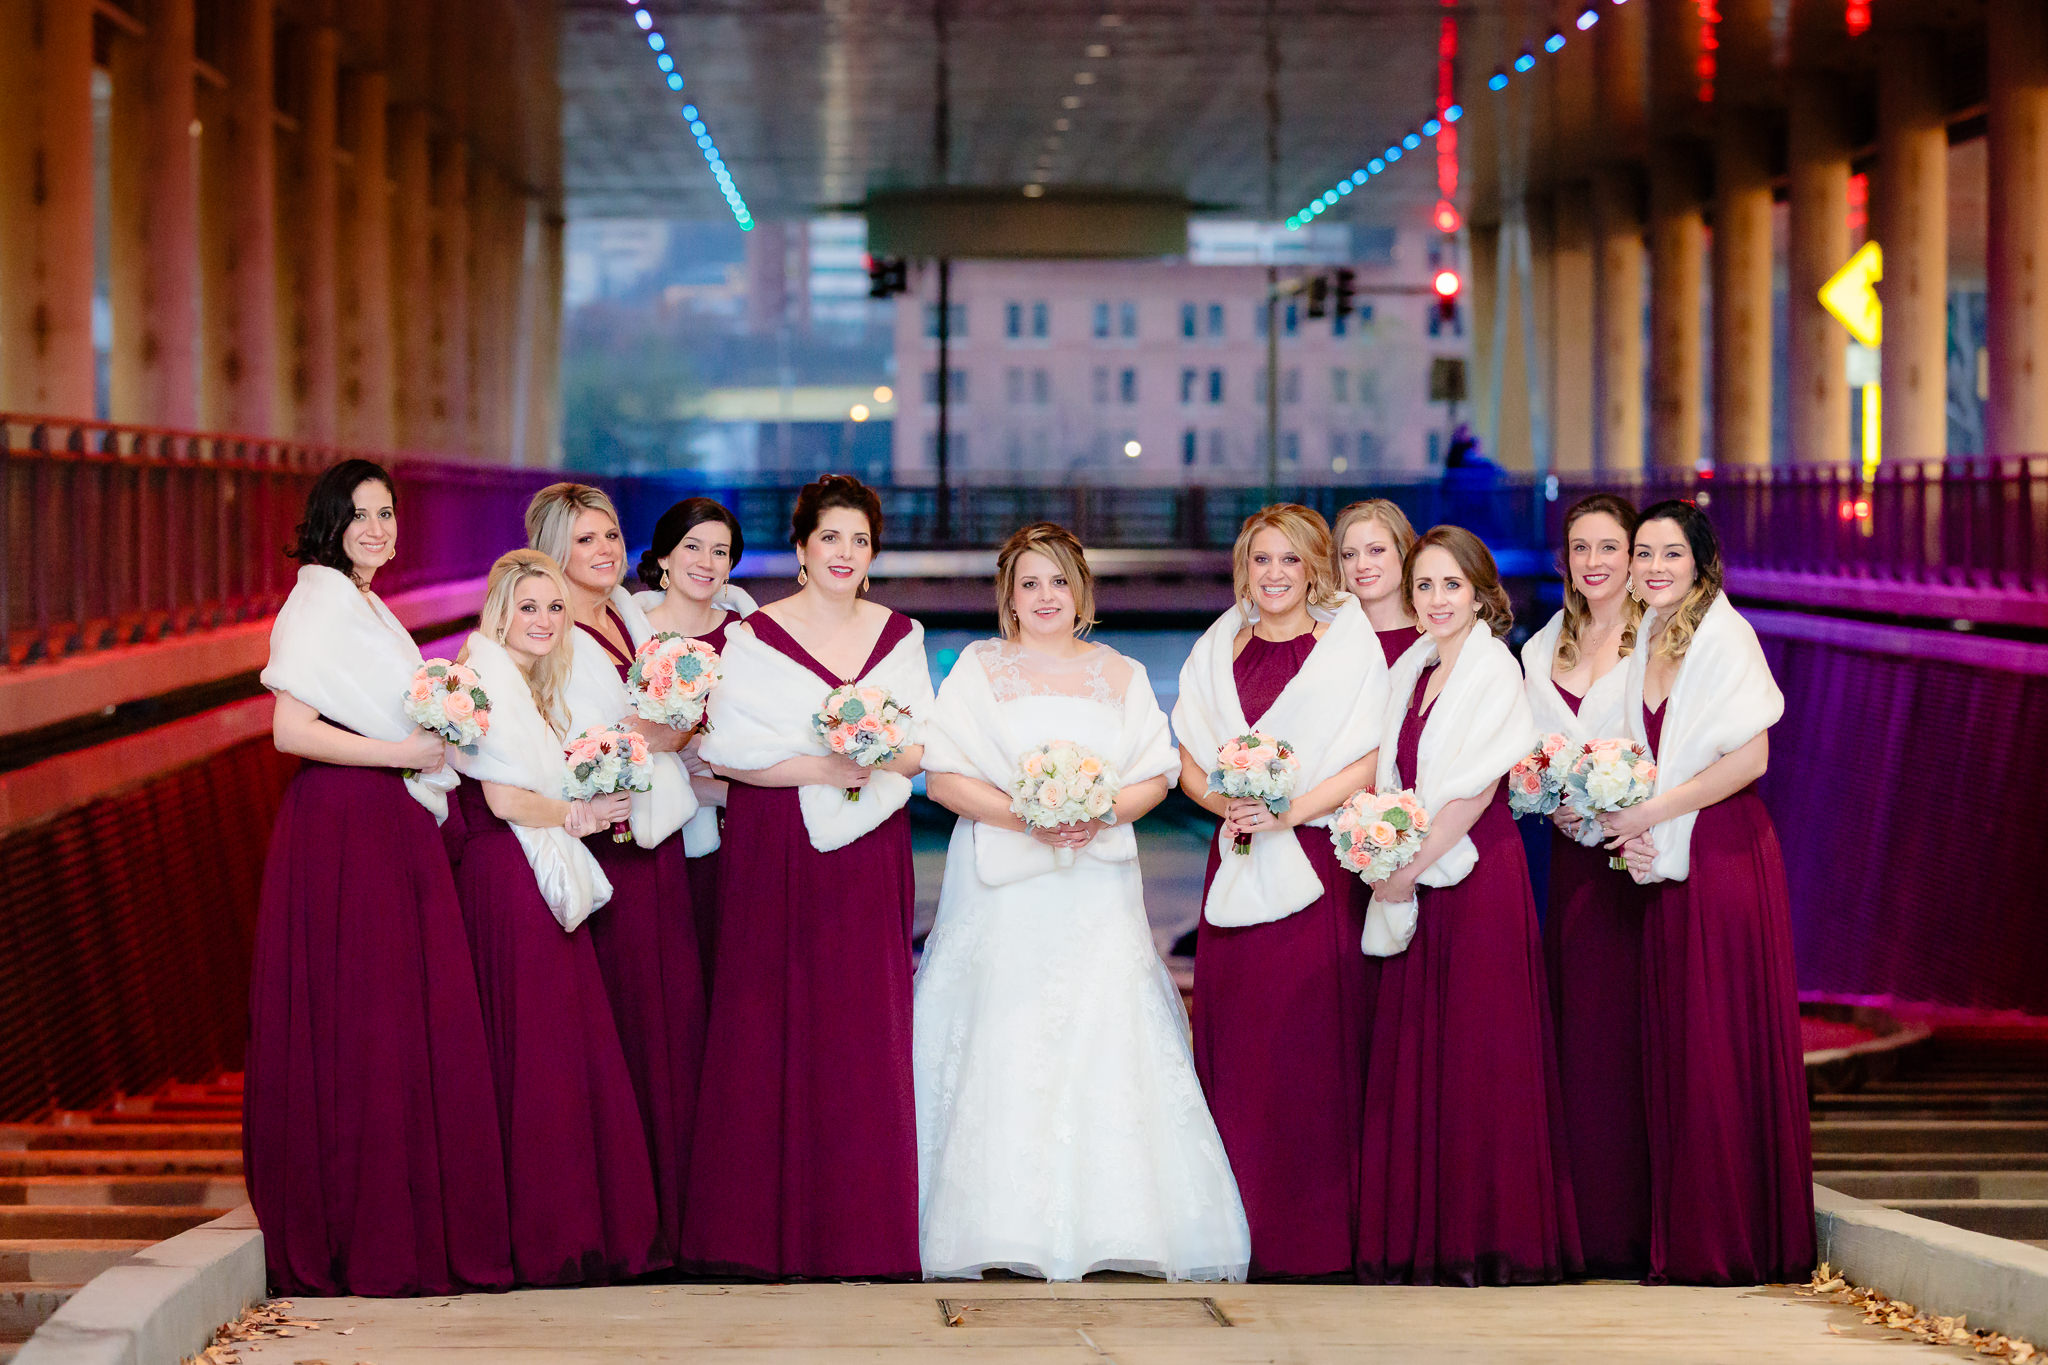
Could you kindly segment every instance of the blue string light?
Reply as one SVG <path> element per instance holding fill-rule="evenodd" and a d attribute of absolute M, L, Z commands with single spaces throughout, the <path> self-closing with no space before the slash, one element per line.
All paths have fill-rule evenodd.
<path fill-rule="evenodd" d="M 680 106 L 681 115 L 702 154 L 738 226 L 744 231 L 752 231 L 755 221 L 695 103 L 686 103 Z M 667 52 L 667 40 L 654 26 L 653 15 L 634 0 L 626 0 L 634 6 L 634 22 L 643 32 L 667 87 L 672 93 L 684 90 L 685 78 L 676 68 L 676 59 Z"/>
<path fill-rule="evenodd" d="M 1338 198 L 1361 188 L 1372 178 L 1384 173 L 1407 152 L 1418 151 L 1424 140 L 1439 137 L 1447 125 L 1458 123 L 1464 113 L 1462 106 L 1453 103 L 1431 118 L 1368 161 L 1365 166 L 1338 182 L 1334 191 L 1326 191 L 1285 221 L 1290 232 L 1304 227 L 1335 204 Z M 1598 0 L 1587 0 L 1574 23 L 1583 32 L 1599 22 Z M 1526 73 L 1534 69 L 1538 60 L 1534 49 L 1524 48 L 1511 64 L 1515 73 Z M 1555 54 L 1567 44 L 1564 32 L 1553 28 L 1540 45 L 1546 54 Z M 1507 67 L 1497 68 L 1485 83 L 1492 92 L 1504 91 L 1512 80 Z M 1617 7 L 1628 0 L 1605 0 Z"/>

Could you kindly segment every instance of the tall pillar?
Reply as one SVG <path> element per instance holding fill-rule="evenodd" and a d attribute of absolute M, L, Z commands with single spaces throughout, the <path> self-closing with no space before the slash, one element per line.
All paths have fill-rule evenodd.
<path fill-rule="evenodd" d="M 278 364 L 275 264 L 274 0 L 221 0 L 222 65 L 228 88 L 202 92 L 201 207 L 202 350 L 201 423 L 214 430 L 273 435 Z"/>
<path fill-rule="evenodd" d="M 1631 473 L 1644 468 L 1644 372 L 1643 277 L 1645 252 L 1638 189 L 1629 173 L 1617 167 L 1600 171 L 1594 182 L 1594 218 L 1597 237 L 1597 310 L 1595 316 L 1594 368 L 1597 421 L 1594 455 L 1595 467 L 1607 473 Z"/>
<path fill-rule="evenodd" d="M 1653 161 L 1650 178 L 1651 328 L 1651 396 L 1649 465 L 1659 468 L 1690 469 L 1697 465 L 1701 451 L 1704 409 L 1702 357 L 1702 287 L 1705 250 L 1704 227 L 1696 169 L 1687 150 L 1666 147 Z"/>
<path fill-rule="evenodd" d="M 537 243 L 530 291 L 532 297 L 529 361 L 530 369 L 526 387 L 528 413 L 523 451 L 514 451 L 514 460 L 539 467 L 559 464 L 561 451 L 561 369 L 560 364 L 565 223 L 558 213 L 540 212 Z"/>
<path fill-rule="evenodd" d="M 303 27 L 292 34 L 291 57 L 301 98 L 298 133 L 287 142 L 291 166 L 281 177 L 280 203 L 290 273 L 282 279 L 289 345 L 287 384 L 294 429 L 303 439 L 332 443 L 337 431 L 339 367 L 337 312 L 337 254 L 339 225 L 338 116 L 340 32 L 329 24 Z"/>
<path fill-rule="evenodd" d="M 505 206 L 509 195 L 502 173 L 494 165 L 473 165 L 470 200 L 470 304 L 468 338 L 470 365 L 468 449 L 493 462 L 506 462 L 509 442 L 509 351 L 513 323 L 504 306 L 508 300 L 508 250 L 505 231 Z"/>
<path fill-rule="evenodd" d="M 113 329 L 110 362 L 110 415 L 113 421 L 189 429 L 198 426 L 199 212 L 195 171 L 194 0 L 154 0 L 143 36 L 114 35 L 110 47 L 111 102 L 109 134 L 110 303 Z"/>
<path fill-rule="evenodd" d="M 428 110 L 414 103 L 395 110 L 391 122 L 393 189 L 390 215 L 392 250 L 391 306 L 395 381 L 393 393 L 395 440 L 400 449 L 418 451 L 434 448 L 438 435 L 437 408 L 433 388 L 434 307 L 432 181 Z"/>
<path fill-rule="evenodd" d="M 1990 402 L 1987 417 L 1987 452 L 1997 455 L 2048 451 L 2048 11 L 2036 0 L 1990 0 L 1987 13 L 1989 64 L 1988 174 L 1989 202 L 1988 283 Z"/>
<path fill-rule="evenodd" d="M 1886 458 L 1897 460 L 1942 459 L 1946 454 L 1947 306 L 1947 140 L 1940 89 L 1942 45 L 1935 35 L 1902 30 L 1885 36 L 1879 55 L 1879 166 L 1874 195 L 1874 224 L 1885 255 L 1885 275 L 1878 288 L 1885 314 L 1881 356 L 1883 449 Z"/>
<path fill-rule="evenodd" d="M 1498 251 L 1503 229 L 1499 224 L 1471 224 L 1468 235 L 1470 248 L 1469 297 L 1470 376 L 1468 386 L 1473 425 L 1489 455 L 1498 446 L 1501 422 L 1495 377 L 1502 358 L 1494 344 L 1497 312 L 1504 307 L 1502 292 L 1504 285 L 1498 271 Z"/>
<path fill-rule="evenodd" d="M 395 442 L 390 192 L 387 147 L 388 78 L 383 71 L 351 71 L 345 80 L 346 142 L 353 158 L 342 186 L 338 256 L 346 264 L 339 274 L 337 298 L 341 372 L 339 424 L 344 442 L 375 449 L 391 449 Z"/>
<path fill-rule="evenodd" d="M 1550 348 L 1552 399 L 1550 416 L 1552 471 L 1562 473 L 1586 473 L 1595 468 L 1596 417 L 1594 341 L 1597 329 L 1595 247 L 1591 188 L 1582 181 L 1560 186 L 1555 190 L 1552 241 Z"/>
<path fill-rule="evenodd" d="M 0 410 L 90 418 L 95 407 L 95 361 L 91 321 L 94 284 L 94 168 L 91 85 L 93 68 L 92 6 L 71 0 L 12 0 L 0 5 L 0 51 L 7 55 L 6 111 L 0 115 Z"/>
<path fill-rule="evenodd" d="M 1716 465 L 1771 464 L 1772 386 L 1773 249 L 1769 130 L 1761 115 L 1744 109 L 1723 109 L 1718 120 L 1715 147 L 1715 208 L 1713 242 L 1714 457 Z"/>
<path fill-rule="evenodd" d="M 430 414 L 436 450 L 451 454 L 469 449 L 470 377 L 469 339 L 470 291 L 470 228 L 468 146 L 460 138 L 444 138 L 436 148 L 431 268 Z"/>
<path fill-rule="evenodd" d="M 1846 374 L 1847 332 L 1819 301 L 1819 290 L 1850 256 L 1847 195 L 1850 176 L 1850 143 L 1844 115 L 1848 96 L 1837 83 L 1813 72 L 1794 75 L 1790 90 L 1788 302 L 1792 458 L 1800 463 L 1843 464 L 1851 459 L 1850 398 Z"/>

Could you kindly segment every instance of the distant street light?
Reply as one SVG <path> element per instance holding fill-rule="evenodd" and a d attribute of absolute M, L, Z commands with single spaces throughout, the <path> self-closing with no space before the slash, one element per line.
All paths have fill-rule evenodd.
<path fill-rule="evenodd" d="M 1141 455 L 1142 449 L 1140 442 L 1134 439 L 1126 442 L 1123 447 L 1123 453 L 1130 458 L 1137 458 Z"/>
<path fill-rule="evenodd" d="M 893 390 L 886 384 L 875 388 L 873 392 L 874 401 L 878 404 L 887 404 L 893 401 Z"/>
<path fill-rule="evenodd" d="M 869 407 L 865 404 L 855 403 L 848 412 L 850 420 L 857 423 L 867 421 L 871 414 Z"/>

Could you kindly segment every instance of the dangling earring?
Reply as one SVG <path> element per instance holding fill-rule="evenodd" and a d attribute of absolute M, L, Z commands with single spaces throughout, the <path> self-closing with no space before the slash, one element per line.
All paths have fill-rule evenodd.
<path fill-rule="evenodd" d="M 808 581 L 807 568 L 800 564 L 798 574 L 796 580 L 800 588 L 806 586 Z"/>
<path fill-rule="evenodd" d="M 506 643 L 507 637 L 507 628 L 502 627 L 496 634 L 496 641 L 502 646 Z"/>
<path fill-rule="evenodd" d="M 870 587 L 870 579 L 865 573 L 864 575 L 860 590 L 863 593 L 868 592 Z"/>
<path fill-rule="evenodd" d="M 670 587 L 670 571 L 664 568 L 661 575 L 660 582 L 660 587 L 664 592 Z"/>

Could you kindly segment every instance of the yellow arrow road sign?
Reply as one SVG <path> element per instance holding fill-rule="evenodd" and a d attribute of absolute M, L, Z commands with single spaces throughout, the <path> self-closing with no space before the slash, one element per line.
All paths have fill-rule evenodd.
<path fill-rule="evenodd" d="M 1844 325 L 1856 340 L 1867 347 L 1878 348 L 1882 339 L 1882 306 L 1872 285 L 1883 278 L 1883 255 L 1879 243 L 1870 240 L 1819 290 L 1819 299 L 1827 310 Z"/>

